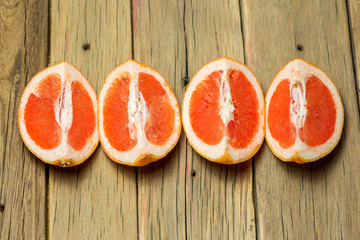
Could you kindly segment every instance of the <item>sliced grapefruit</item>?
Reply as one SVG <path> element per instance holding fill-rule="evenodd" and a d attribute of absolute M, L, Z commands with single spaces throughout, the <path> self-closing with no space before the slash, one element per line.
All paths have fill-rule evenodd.
<path fill-rule="evenodd" d="M 210 161 L 227 164 L 233 164 L 244 161 L 252 157 L 259 149 L 264 139 L 265 131 L 265 105 L 263 93 L 259 83 L 253 73 L 243 64 L 227 57 L 223 57 L 213 61 L 202 67 L 195 75 L 190 82 L 183 99 L 182 112 L 183 126 L 189 142 L 198 153 Z"/>
<path fill-rule="evenodd" d="M 287 64 L 275 77 L 268 90 L 266 97 L 266 140 L 273 153 L 279 158 L 284 161 L 292 161 L 300 163 L 312 162 L 328 154 L 335 148 L 341 137 L 344 119 L 344 111 L 340 96 L 334 84 L 325 72 L 316 66 L 301 59 L 295 59 Z"/>
<path fill-rule="evenodd" d="M 100 140 L 104 150 L 111 159 L 116 162 L 132 166 L 143 166 L 149 163 L 157 160 L 165 156 L 174 148 L 179 138 L 181 130 L 181 121 L 178 103 L 174 94 L 165 79 L 155 70 L 143 64 L 130 60 L 128 60 L 112 70 L 106 79 L 99 96 L 99 126 Z"/>
<path fill-rule="evenodd" d="M 44 69 L 33 77 L 26 87 L 21 97 L 18 114 L 18 123 L 21 136 L 25 144 L 31 152 L 43 161 L 50 164 L 66 167 L 78 165 L 87 159 L 95 149 L 99 141 L 99 137 L 97 127 L 97 105 L 96 94 L 87 80 L 81 72 L 69 63 L 61 62 Z"/>

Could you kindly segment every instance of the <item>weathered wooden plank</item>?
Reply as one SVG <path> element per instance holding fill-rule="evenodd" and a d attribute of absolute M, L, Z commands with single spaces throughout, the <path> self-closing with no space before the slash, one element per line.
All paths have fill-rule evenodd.
<path fill-rule="evenodd" d="M 359 115 L 360 113 L 360 1 L 358 0 L 349 0 L 347 1 L 348 7 L 349 20 L 350 28 L 350 33 L 352 41 L 352 50 L 354 65 L 355 75 L 356 73 L 357 86 L 356 84 L 357 90 L 356 88 L 358 99 L 358 105 Z"/>
<path fill-rule="evenodd" d="M 30 153 L 22 142 L 17 125 L 17 112 L 20 98 L 25 85 L 35 73 L 46 66 L 47 62 L 47 22 L 48 10 L 47 1 L 38 1 L 32 0 L 22 1 L 11 0 L 0 2 L 0 119 L 0 153 L 2 157 L 0 164 L 0 184 L 1 188 L 0 197 L 0 239 L 46 239 L 46 173 L 45 165 Z"/>
<path fill-rule="evenodd" d="M 139 226 L 139 235 L 140 239 L 186 239 L 185 224 L 185 182 L 186 136 L 182 134 L 179 143 L 171 153 L 166 157 L 160 161 L 138 169 L 137 179 L 138 181 L 138 204 Z M 158 70 L 167 80 L 177 97 L 180 104 L 185 89 L 182 85 L 182 78 L 186 77 L 186 57 L 183 18 L 183 1 L 175 1 L 159 0 L 153 1 L 135 0 L 133 3 L 133 27 L 134 49 L 134 59 L 144 63 Z"/>
<path fill-rule="evenodd" d="M 255 218 L 252 194 L 252 160 L 237 165 L 229 166 L 213 163 L 202 158 L 187 145 L 186 186 L 186 203 L 187 235 L 188 239 L 255 239 Z M 189 77 L 193 76 L 202 65 L 218 57 L 227 56 L 240 61 L 244 60 L 239 2 L 234 0 L 226 1 L 208 1 L 202 0 L 198 1 L 186 0 L 184 17 L 185 21 L 185 37 L 187 49 L 187 65 Z"/>
<path fill-rule="evenodd" d="M 107 157 L 100 146 L 91 157 L 81 166 L 70 169 L 63 169 L 51 166 L 49 174 L 49 235 L 51 239 L 115 239 L 123 237 L 127 239 L 137 239 L 137 223 L 136 174 L 135 169 L 116 164 Z M 130 1 L 78 1 L 51 0 L 51 50 L 50 59 L 51 63 L 66 60 L 78 67 L 85 75 L 98 93 L 108 73 L 117 65 L 131 56 L 132 49 L 131 42 L 131 8 Z"/>
<path fill-rule="evenodd" d="M 360 165 L 359 158 L 360 152 L 358 137 L 360 133 L 359 118 L 352 59 L 351 54 L 348 22 L 345 1 L 314 1 L 310 0 L 286 2 L 272 1 L 253 1 L 243 0 L 241 6 L 243 16 L 246 56 L 246 61 L 259 78 L 265 91 L 275 74 L 289 61 L 296 57 L 301 57 L 321 67 L 331 76 L 341 95 L 345 110 L 345 123 L 343 135 L 338 147 L 327 157 L 315 163 L 303 165 L 284 163 L 274 157 L 267 146 L 263 146 L 255 160 L 255 172 L 257 223 L 257 234 L 260 239 L 354 239 L 359 237 L 360 181 Z"/>

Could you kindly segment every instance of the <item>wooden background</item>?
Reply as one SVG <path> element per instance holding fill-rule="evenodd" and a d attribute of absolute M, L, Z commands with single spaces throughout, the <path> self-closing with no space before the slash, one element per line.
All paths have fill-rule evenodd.
<path fill-rule="evenodd" d="M 0 239 L 253 239 L 360 239 L 360 121 L 359 117 L 360 69 L 360 0 L 296 0 L 292 1 L 264 0 L 123 0 L 0 0 L 0 235 Z M 303 58 L 323 68 L 332 78 L 339 90 L 345 109 L 345 124 L 342 138 L 337 148 L 327 157 L 315 163 L 302 165 L 282 162 L 274 157 L 265 143 L 253 159 L 244 163 L 231 166 L 215 164 L 202 158 L 192 150 L 183 133 L 176 148 L 165 159 L 141 168 L 124 167 L 109 160 L 100 146 L 88 161 L 80 166 L 68 169 L 45 165 L 31 154 L 21 141 L 17 125 L 17 110 L 21 94 L 26 84 L 36 72 L 49 65 L 62 60 L 72 63 L 84 73 L 98 93 L 109 71 L 126 59 L 131 58 L 156 68 L 168 80 L 180 103 L 185 90 L 184 84 L 204 63 L 225 55 L 243 62 L 253 70 L 265 92 L 277 71 L 295 57 Z"/>

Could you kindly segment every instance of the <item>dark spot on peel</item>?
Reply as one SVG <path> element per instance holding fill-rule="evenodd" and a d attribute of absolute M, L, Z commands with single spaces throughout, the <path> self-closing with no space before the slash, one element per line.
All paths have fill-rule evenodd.
<path fill-rule="evenodd" d="M 196 171 L 194 169 L 191 174 L 192 177 L 194 178 L 196 175 Z"/>
<path fill-rule="evenodd" d="M 5 208 L 4 204 L 0 204 L 0 212 L 3 212 Z"/>

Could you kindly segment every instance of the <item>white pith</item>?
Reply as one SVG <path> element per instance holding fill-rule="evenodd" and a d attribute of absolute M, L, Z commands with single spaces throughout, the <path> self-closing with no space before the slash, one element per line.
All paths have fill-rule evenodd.
<path fill-rule="evenodd" d="M 71 65 L 65 62 L 62 62 L 51 66 L 34 76 L 25 89 L 20 101 L 19 112 L 19 126 L 22 137 L 25 143 L 31 151 L 37 156 L 48 163 L 57 162 L 64 166 L 71 165 L 75 165 L 85 160 L 93 151 L 99 140 L 98 132 L 96 128 L 82 149 L 78 151 L 72 148 L 67 141 L 67 134 L 72 125 L 73 116 L 72 107 L 72 99 L 71 82 L 78 81 L 83 85 L 89 94 L 92 101 L 95 115 L 96 117 L 97 107 L 96 94 L 81 72 Z M 26 126 L 24 120 L 24 113 L 26 104 L 30 95 L 33 94 L 37 96 L 36 87 L 45 77 L 54 73 L 59 74 L 62 82 L 62 90 L 60 94 L 59 99 L 54 105 L 55 118 L 62 131 L 62 137 L 60 145 L 53 149 L 45 150 L 38 146 L 30 137 L 26 129 Z"/>
<path fill-rule="evenodd" d="M 226 126 L 232 119 L 233 121 L 233 113 L 235 109 L 234 105 L 233 105 L 231 93 L 230 86 L 227 74 L 226 73 L 228 72 L 223 72 L 221 75 L 221 83 L 219 91 L 220 91 L 220 105 L 219 103 L 220 111 L 220 115 L 223 122 Z"/>
<path fill-rule="evenodd" d="M 65 154 L 67 154 L 69 150 L 69 146 L 66 143 L 68 138 L 67 134 L 72 125 L 73 115 L 72 96 L 71 83 L 70 76 L 67 72 L 65 75 L 65 79 L 62 83 L 61 92 L 59 98 L 59 104 L 55 104 L 54 109 L 55 107 L 55 118 L 60 127 L 61 127 L 63 139 L 64 139 L 62 146 L 62 149 Z M 62 108 L 60 107 L 63 106 Z"/>
<path fill-rule="evenodd" d="M 335 147 L 341 136 L 344 118 L 344 112 L 341 100 L 337 90 L 334 84 L 324 71 L 300 59 L 295 59 L 287 64 L 277 75 L 270 86 L 266 98 L 266 110 L 268 113 L 269 104 L 273 94 L 275 91 L 278 84 L 285 79 L 290 79 L 290 91 L 295 98 L 294 100 L 298 102 L 301 107 L 299 109 L 299 114 L 294 114 L 294 111 L 290 111 L 290 118 L 297 130 L 303 125 L 307 115 L 305 96 L 306 98 L 306 91 L 305 86 L 308 76 L 313 75 L 319 78 L 328 88 L 333 98 L 336 108 L 336 119 L 334 133 L 324 144 L 315 147 L 311 147 L 302 142 L 297 134 L 294 145 L 286 149 L 281 147 L 278 142 L 271 135 L 269 128 L 266 128 L 266 137 L 269 144 L 276 155 L 280 156 L 284 159 L 301 158 L 307 162 L 325 155 Z M 299 76 L 302 82 L 302 86 L 304 86 L 303 93 L 294 92 L 293 80 L 295 75 Z M 302 94 L 301 96 L 295 94 Z"/>
<path fill-rule="evenodd" d="M 129 124 L 135 124 L 137 130 L 138 129 L 139 130 L 140 138 L 144 138 L 145 137 L 144 132 L 145 123 L 146 123 L 148 116 L 148 108 L 147 108 L 145 99 L 144 99 L 142 94 L 139 90 L 138 85 L 138 75 L 136 72 L 135 74 L 131 76 L 130 84 L 129 89 L 128 113 Z M 130 136 L 133 140 L 136 136 L 136 132 L 134 128 L 130 128 Z"/>
<path fill-rule="evenodd" d="M 103 147 L 109 156 L 115 161 L 127 164 L 133 164 L 138 160 L 146 156 L 151 155 L 155 158 L 160 158 L 167 154 L 176 144 L 180 135 L 181 127 L 180 113 L 176 97 L 169 87 L 165 79 L 156 71 L 144 65 L 141 65 L 132 60 L 128 60 L 113 70 L 106 79 L 103 87 L 100 93 L 99 100 L 99 131 L 100 137 Z M 104 100 L 108 90 L 114 80 L 126 72 L 130 73 L 130 82 L 129 93 L 128 110 L 129 124 L 134 123 L 136 126 L 137 130 L 129 134 L 135 134 L 137 139 L 137 145 L 129 151 L 119 151 L 112 146 L 105 135 L 104 128 L 104 118 L 103 116 Z M 155 145 L 150 143 L 147 139 L 145 135 L 144 127 L 149 114 L 145 101 L 141 93 L 138 89 L 138 77 L 139 71 L 153 75 L 161 84 L 169 97 L 171 106 L 172 106 L 175 112 L 175 119 L 174 130 L 167 142 L 163 145 Z"/>
<path fill-rule="evenodd" d="M 229 159 L 228 160 L 234 163 L 240 162 L 251 158 L 262 143 L 264 138 L 264 108 L 265 104 L 263 94 L 260 86 L 254 75 L 246 66 L 239 63 L 228 58 L 222 58 L 209 63 L 199 70 L 193 78 L 190 83 L 184 97 L 182 109 L 183 122 L 183 126 L 189 141 L 194 148 L 203 156 L 208 159 L 216 161 L 226 155 Z M 200 82 L 206 79 L 208 75 L 215 71 L 223 70 L 221 81 L 220 92 L 219 113 L 225 125 L 227 125 L 229 121 L 233 119 L 233 113 L 235 109 L 232 102 L 230 88 L 228 81 L 228 76 L 227 72 L 229 69 L 240 70 L 247 78 L 255 90 L 258 100 L 259 127 L 251 143 L 246 148 L 238 149 L 233 148 L 228 142 L 228 138 L 226 135 L 217 145 L 209 145 L 202 141 L 195 133 L 190 123 L 189 110 L 190 101 L 192 94 Z"/>
<path fill-rule="evenodd" d="M 306 100 L 306 77 L 307 77 L 302 71 L 301 73 L 295 70 L 294 69 L 291 73 L 290 80 L 290 93 L 292 101 L 290 103 L 290 117 L 291 121 L 296 128 L 297 132 L 298 132 L 301 127 L 303 127 L 306 117 L 307 113 Z"/>

